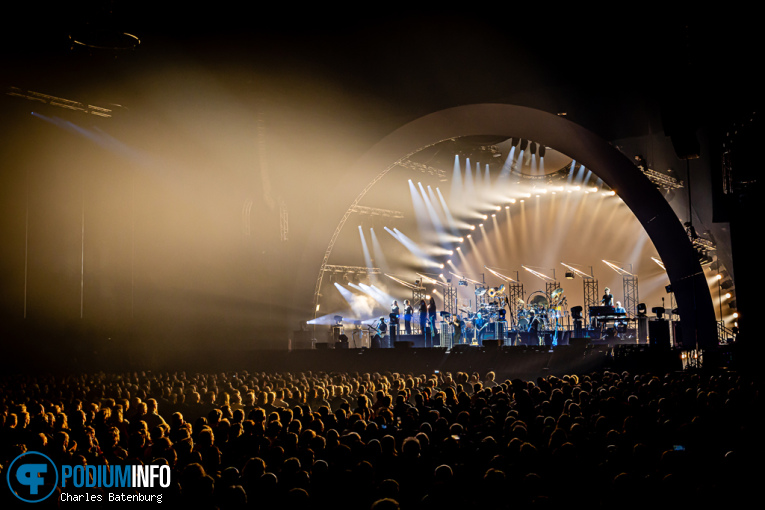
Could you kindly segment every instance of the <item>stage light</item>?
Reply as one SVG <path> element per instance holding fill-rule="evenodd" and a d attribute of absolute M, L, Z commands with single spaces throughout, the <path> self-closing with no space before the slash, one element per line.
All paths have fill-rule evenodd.
<path fill-rule="evenodd" d="M 647 309 L 645 304 L 643 303 L 639 303 L 637 307 L 637 312 L 639 317 L 644 317 L 646 314 Z"/>
<path fill-rule="evenodd" d="M 718 280 L 721 280 L 722 279 L 722 275 L 718 274 L 715 278 Z"/>
<path fill-rule="evenodd" d="M 653 307 L 651 311 L 656 315 L 658 319 L 662 319 L 665 309 L 662 307 Z"/>
<path fill-rule="evenodd" d="M 565 274 L 565 278 L 568 279 L 574 279 L 574 273 L 572 272 L 566 272 Z"/>
<path fill-rule="evenodd" d="M 482 217 L 484 220 L 488 219 L 488 215 L 484 215 L 486 214 L 482 215 Z"/>

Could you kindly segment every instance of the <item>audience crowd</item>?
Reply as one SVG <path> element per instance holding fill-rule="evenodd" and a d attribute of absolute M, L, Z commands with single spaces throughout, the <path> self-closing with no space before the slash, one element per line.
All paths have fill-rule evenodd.
<path fill-rule="evenodd" d="M 735 373 L 682 372 L 663 374 L 600 371 L 582 375 L 550 376 L 531 381 L 498 378 L 492 373 L 244 373 L 148 373 L 3 376 L 0 380 L 0 469 L 4 480 L 11 461 L 26 450 L 45 453 L 58 465 L 168 464 L 172 469 L 172 485 L 162 491 L 163 504 L 190 509 L 309 508 L 357 509 L 468 508 L 480 505 L 497 509 L 536 508 L 644 508 L 648 505 L 737 504 L 754 486 L 762 420 L 758 383 Z M 59 493 L 37 506 L 63 506 Z M 0 507 L 13 502 L 14 496 L 5 488 Z M 83 488 L 93 494 L 109 489 Z"/>

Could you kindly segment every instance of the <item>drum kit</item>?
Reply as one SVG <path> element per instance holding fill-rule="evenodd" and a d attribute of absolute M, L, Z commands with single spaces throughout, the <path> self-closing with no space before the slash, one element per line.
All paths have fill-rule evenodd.
<path fill-rule="evenodd" d="M 546 331 L 557 330 L 560 326 L 560 320 L 566 317 L 568 313 L 566 309 L 566 299 L 563 293 L 563 289 L 559 288 L 548 295 L 545 291 L 537 291 L 530 294 L 526 302 L 518 297 L 517 302 L 517 311 L 516 316 L 515 329 L 520 332 L 537 331 Z"/>

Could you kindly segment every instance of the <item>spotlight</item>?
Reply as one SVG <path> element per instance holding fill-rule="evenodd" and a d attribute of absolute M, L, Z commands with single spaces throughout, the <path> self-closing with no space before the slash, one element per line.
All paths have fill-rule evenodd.
<path fill-rule="evenodd" d="M 571 308 L 572 318 L 576 320 L 580 320 L 582 319 L 582 315 L 583 307 L 581 306 L 576 306 Z"/>
<path fill-rule="evenodd" d="M 672 293 L 672 287 L 671 285 L 667 285 L 665 288 L 666 293 Z"/>
<path fill-rule="evenodd" d="M 574 273 L 572 272 L 566 272 L 565 274 L 565 278 L 568 279 L 574 279 Z"/>
<path fill-rule="evenodd" d="M 540 157 L 544 157 L 545 156 L 546 148 L 544 145 L 540 145 L 539 150 L 539 155 Z"/>
<path fill-rule="evenodd" d="M 643 303 L 639 303 L 637 307 L 637 312 L 639 317 L 644 317 L 646 314 L 647 309 L 645 304 Z"/>
<path fill-rule="evenodd" d="M 528 140 L 522 139 L 521 138 L 519 147 L 521 151 L 527 150 L 526 149 L 529 143 Z"/>

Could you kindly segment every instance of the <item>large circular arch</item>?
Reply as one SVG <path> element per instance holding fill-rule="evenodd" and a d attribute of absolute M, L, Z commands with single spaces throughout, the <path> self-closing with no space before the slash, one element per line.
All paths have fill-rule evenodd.
<path fill-rule="evenodd" d="M 685 347 L 709 348 L 717 345 L 715 314 L 706 279 L 693 247 L 680 221 L 670 206 L 651 182 L 628 158 L 601 138 L 583 127 L 556 115 L 526 107 L 502 104 L 477 104 L 451 108 L 430 114 L 409 123 L 387 136 L 366 153 L 348 173 L 349 182 L 357 181 L 362 176 L 366 176 L 366 185 L 351 205 L 358 203 L 367 191 L 402 158 L 430 145 L 452 138 L 490 134 L 529 139 L 550 147 L 573 158 L 598 175 L 610 188 L 615 190 L 638 219 L 653 243 L 664 264 L 677 302 L 682 325 L 680 338 Z M 332 249 L 334 236 L 325 253 L 319 275 L 320 279 Z M 346 213 L 335 232 L 339 231 L 347 218 Z M 375 176 L 370 184 L 369 176 Z"/>

